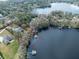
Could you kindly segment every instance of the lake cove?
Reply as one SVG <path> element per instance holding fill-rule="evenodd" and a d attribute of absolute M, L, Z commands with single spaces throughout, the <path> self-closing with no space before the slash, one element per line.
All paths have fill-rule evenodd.
<path fill-rule="evenodd" d="M 29 47 L 28 52 L 31 52 L 32 50 L 36 50 L 37 52 L 38 53 L 34 56 L 33 56 L 29 53 L 29 59 L 79 59 L 79 30 L 73 29 L 61 29 L 61 30 L 57 28 L 49 28 L 48 30 L 44 30 L 39 33 L 38 34 L 38 38 L 37 39 L 33 39 Z"/>
<path fill-rule="evenodd" d="M 35 38 L 32 38 L 31 43 L 29 46 L 28 51 L 28 59 L 79 59 L 79 26 L 78 28 L 79 24 L 79 19 L 77 15 L 72 15 L 71 17 L 71 14 L 68 14 L 67 15 L 63 13 L 61 15 L 61 12 L 56 14 L 51 14 L 51 15 L 49 14 L 53 12 L 54 13 L 53 11 L 59 11 L 66 12 L 74 14 L 79 14 L 79 7 L 73 4 L 65 3 L 51 3 L 51 5 L 50 3 L 51 7 L 41 8 L 37 8 L 32 11 L 32 12 L 36 14 L 40 14 L 42 15 L 44 14 L 50 16 L 49 18 L 45 16 L 46 17 L 41 16 L 43 17 L 40 16 L 33 19 L 30 24 L 32 28 L 38 29 L 42 28 L 47 27 L 49 28 L 47 30 L 43 30 L 40 32 L 38 32 L 38 36 L 35 40 Z M 50 25 L 54 25 L 52 29 L 51 27 L 50 28 L 47 26 L 51 26 Z M 31 55 L 33 54 L 31 52 L 37 53 L 35 55 Z M 68 27 L 66 28 L 62 29 L 64 28 L 62 27 Z M 56 29 L 54 26 L 57 26 Z M 72 29 L 72 28 L 76 28 L 77 29 Z M 69 17 L 67 16 L 69 15 Z"/>
<path fill-rule="evenodd" d="M 65 3 L 51 3 L 51 5 L 50 3 L 51 7 L 41 8 L 37 8 L 32 11 L 32 13 L 37 14 L 49 14 L 53 11 L 59 11 L 68 12 L 76 14 L 79 14 L 79 7 L 73 4 Z"/>

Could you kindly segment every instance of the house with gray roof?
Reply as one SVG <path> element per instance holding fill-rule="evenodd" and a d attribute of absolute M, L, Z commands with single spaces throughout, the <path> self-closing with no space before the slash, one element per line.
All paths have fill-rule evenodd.
<path fill-rule="evenodd" d="M 22 32 L 24 30 L 20 27 L 15 28 L 11 29 L 15 32 Z"/>
<path fill-rule="evenodd" d="M 13 36 L 9 35 L 4 35 L 6 36 L 0 36 L 0 43 L 8 44 L 13 40 Z"/>

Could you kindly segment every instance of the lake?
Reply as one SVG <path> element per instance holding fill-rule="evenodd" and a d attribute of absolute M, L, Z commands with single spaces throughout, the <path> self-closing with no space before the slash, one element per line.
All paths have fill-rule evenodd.
<path fill-rule="evenodd" d="M 38 32 L 38 37 L 39 38 L 35 39 L 32 40 L 30 45 L 28 49 L 29 56 L 29 59 L 79 59 L 79 30 L 75 29 L 61 29 L 61 30 L 57 28 L 49 28 L 48 30 L 44 30 L 39 33 Z M 29 53 L 30 52 L 33 50 L 36 50 L 37 51 L 37 55 L 33 56 Z"/>
<path fill-rule="evenodd" d="M 49 14 L 53 11 L 59 11 L 68 12 L 76 14 L 79 14 L 79 7 L 75 5 L 67 3 L 51 3 L 51 5 L 50 3 L 51 7 L 43 8 L 37 8 L 32 11 L 32 13 L 37 14 Z"/>

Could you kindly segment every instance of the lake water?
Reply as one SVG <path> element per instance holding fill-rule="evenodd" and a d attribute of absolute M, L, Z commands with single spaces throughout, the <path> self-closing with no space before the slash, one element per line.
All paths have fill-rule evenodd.
<path fill-rule="evenodd" d="M 29 47 L 28 52 L 32 52 L 30 51 L 35 50 L 37 51 L 37 55 L 33 56 L 29 53 L 29 59 L 79 59 L 79 30 L 73 29 L 61 29 L 61 30 L 57 28 L 51 28 L 47 30 L 45 30 L 43 31 L 38 34 L 38 39 L 36 39 L 32 40 L 31 45 Z"/>
<path fill-rule="evenodd" d="M 53 11 L 57 11 L 55 10 L 60 11 L 69 12 L 77 14 L 79 14 L 79 7 L 72 4 L 64 3 L 51 3 L 51 7 L 43 8 L 37 8 L 33 10 L 33 13 L 38 14 L 49 14 Z"/>

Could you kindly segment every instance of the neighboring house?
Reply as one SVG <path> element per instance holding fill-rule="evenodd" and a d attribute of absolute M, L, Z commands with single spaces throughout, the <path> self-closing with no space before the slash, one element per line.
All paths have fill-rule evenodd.
<path fill-rule="evenodd" d="M 8 25 L 12 23 L 12 20 L 10 20 L 6 19 L 5 21 L 4 19 L 4 25 Z"/>
<path fill-rule="evenodd" d="M 20 27 L 15 28 L 11 29 L 15 32 L 22 32 L 24 30 Z"/>
<path fill-rule="evenodd" d="M 4 35 L 6 36 L 0 36 L 0 43 L 8 44 L 13 40 L 13 36 L 9 35 Z"/>
<path fill-rule="evenodd" d="M 0 22 L 3 22 L 4 18 L 2 14 L 0 14 Z"/>
<path fill-rule="evenodd" d="M 0 19 L 4 18 L 3 17 L 2 13 L 1 15 L 0 13 Z"/>

